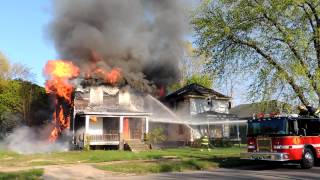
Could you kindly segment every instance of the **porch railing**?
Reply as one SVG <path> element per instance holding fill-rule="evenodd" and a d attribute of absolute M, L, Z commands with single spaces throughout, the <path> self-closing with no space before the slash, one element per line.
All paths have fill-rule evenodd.
<path fill-rule="evenodd" d="M 99 142 L 114 141 L 119 141 L 119 134 L 105 134 L 101 135 L 91 135 L 87 136 L 91 142 Z"/>

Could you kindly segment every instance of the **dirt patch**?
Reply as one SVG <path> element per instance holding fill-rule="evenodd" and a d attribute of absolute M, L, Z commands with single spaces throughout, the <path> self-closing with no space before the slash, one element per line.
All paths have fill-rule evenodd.
<path fill-rule="evenodd" d="M 109 173 L 102 170 L 97 169 L 90 165 L 84 164 L 78 164 L 76 165 L 70 165 L 64 166 L 66 165 L 54 166 L 48 166 L 44 167 L 44 179 L 52 180 L 61 179 L 68 179 L 72 180 L 72 179 L 76 180 L 81 179 L 105 179 L 112 176 L 113 175 Z"/>
<path fill-rule="evenodd" d="M 133 174 L 128 174 L 112 172 L 101 170 L 94 167 L 98 165 L 118 164 L 116 163 L 133 162 L 131 161 L 113 161 L 113 162 L 91 163 L 68 164 L 62 165 L 50 165 L 40 166 L 18 167 L 1 167 L 0 165 L 0 172 L 11 172 L 27 170 L 34 169 L 44 169 L 44 173 L 43 178 L 47 180 L 58 180 L 63 179 L 74 180 L 91 179 L 89 180 L 108 179 L 113 179 L 112 177 L 118 176 L 119 177 L 124 177 L 132 175 Z M 143 160 L 136 160 L 140 162 Z"/>

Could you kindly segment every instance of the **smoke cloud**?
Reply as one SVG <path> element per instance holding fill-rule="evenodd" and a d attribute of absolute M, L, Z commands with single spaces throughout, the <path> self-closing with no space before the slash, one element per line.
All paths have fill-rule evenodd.
<path fill-rule="evenodd" d="M 152 84 L 158 86 L 165 86 L 178 80 L 179 76 L 178 64 L 183 54 L 183 39 L 188 29 L 188 23 L 187 16 L 185 12 L 187 1 L 177 0 L 74 0 L 54 0 L 54 18 L 49 27 L 49 33 L 61 58 L 72 61 L 79 66 L 84 71 L 88 70 L 92 61 L 92 50 L 101 56 L 102 61 L 97 62 L 98 66 L 106 70 L 118 67 L 122 69 L 123 77 L 126 82 L 134 87 L 137 86 L 149 86 Z"/>
<path fill-rule="evenodd" d="M 52 152 L 65 151 L 69 150 L 69 142 L 66 140 L 62 140 L 58 142 L 50 143 L 48 141 L 48 134 L 49 134 L 51 130 L 50 126 L 43 128 L 33 128 L 25 126 L 22 126 L 17 128 L 13 130 L 13 132 L 9 135 L 2 141 L 0 143 L 0 149 L 13 151 L 22 154 L 26 154 L 43 153 Z"/>

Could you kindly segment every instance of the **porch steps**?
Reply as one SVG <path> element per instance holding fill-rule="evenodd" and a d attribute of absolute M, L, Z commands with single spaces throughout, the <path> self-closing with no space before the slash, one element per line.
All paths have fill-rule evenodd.
<path fill-rule="evenodd" d="M 139 140 L 125 140 L 125 142 L 127 145 L 128 150 L 135 152 L 143 151 L 147 151 L 150 150 L 149 145 L 145 144 L 143 141 Z"/>

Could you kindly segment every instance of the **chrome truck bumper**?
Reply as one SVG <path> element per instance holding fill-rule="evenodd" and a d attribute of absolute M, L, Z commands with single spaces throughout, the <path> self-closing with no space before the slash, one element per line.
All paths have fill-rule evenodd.
<path fill-rule="evenodd" d="M 289 159 L 289 157 L 287 153 L 282 153 L 264 152 L 248 152 L 246 153 L 241 153 L 240 155 L 240 159 L 255 160 L 275 161 L 288 161 Z"/>

